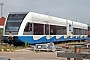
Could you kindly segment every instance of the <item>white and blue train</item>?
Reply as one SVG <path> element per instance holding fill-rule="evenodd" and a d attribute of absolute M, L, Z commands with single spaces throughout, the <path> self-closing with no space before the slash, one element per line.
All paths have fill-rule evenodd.
<path fill-rule="evenodd" d="M 11 12 L 7 17 L 6 21 L 5 22 L 3 34 L 5 42 L 6 41 L 11 41 L 6 38 L 6 37 L 10 36 L 11 34 L 13 38 L 15 43 L 24 42 L 22 43 L 28 42 L 30 44 L 42 43 L 49 42 L 57 42 L 64 41 L 79 40 L 87 40 L 88 38 L 87 32 L 88 28 L 88 25 L 86 24 L 81 23 L 73 21 L 66 19 L 59 18 L 46 15 L 36 13 L 32 12 Z"/>

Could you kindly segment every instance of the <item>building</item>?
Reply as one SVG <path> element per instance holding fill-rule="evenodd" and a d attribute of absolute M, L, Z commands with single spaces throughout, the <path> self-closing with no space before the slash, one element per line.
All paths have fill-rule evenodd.
<path fill-rule="evenodd" d="M 3 18 L 2 16 L 0 19 L 0 28 L 4 29 L 3 28 L 5 20 L 4 16 Z"/>

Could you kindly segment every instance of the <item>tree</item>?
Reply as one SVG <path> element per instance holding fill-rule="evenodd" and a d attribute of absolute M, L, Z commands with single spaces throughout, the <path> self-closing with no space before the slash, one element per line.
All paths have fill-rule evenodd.
<path fill-rule="evenodd" d="M 88 26 L 88 31 L 90 31 L 90 26 Z"/>
<path fill-rule="evenodd" d="M 3 34 L 3 29 L 0 28 L 0 36 L 4 35 Z"/>

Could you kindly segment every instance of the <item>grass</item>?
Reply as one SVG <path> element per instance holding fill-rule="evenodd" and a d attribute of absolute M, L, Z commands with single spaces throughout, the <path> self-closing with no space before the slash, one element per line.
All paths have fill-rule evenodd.
<path fill-rule="evenodd" d="M 74 49 L 75 47 L 75 45 L 68 45 L 71 44 L 82 44 L 86 42 L 80 42 L 76 41 L 78 42 L 67 42 L 66 44 L 66 42 L 58 44 L 54 44 L 57 46 L 69 46 L 69 49 Z M 85 46 L 83 46 L 82 49 L 90 49 Z"/>
<path fill-rule="evenodd" d="M 0 44 L 0 52 L 2 48 L 3 49 L 5 50 L 3 51 L 7 51 L 7 49 L 14 50 L 23 49 L 28 47 L 26 46 L 15 46 L 4 43 L 2 44 Z"/>

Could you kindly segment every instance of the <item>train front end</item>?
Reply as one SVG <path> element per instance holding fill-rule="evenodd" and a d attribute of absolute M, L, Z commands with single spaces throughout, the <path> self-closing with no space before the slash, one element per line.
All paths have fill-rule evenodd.
<path fill-rule="evenodd" d="M 3 36 L 3 41 L 7 43 L 14 44 L 15 42 L 19 42 L 19 40 L 17 40 L 17 38 L 20 26 L 21 26 L 22 22 L 27 14 L 28 13 L 20 13 L 13 12 L 9 13 L 9 14 L 6 20 L 4 25 Z"/>

